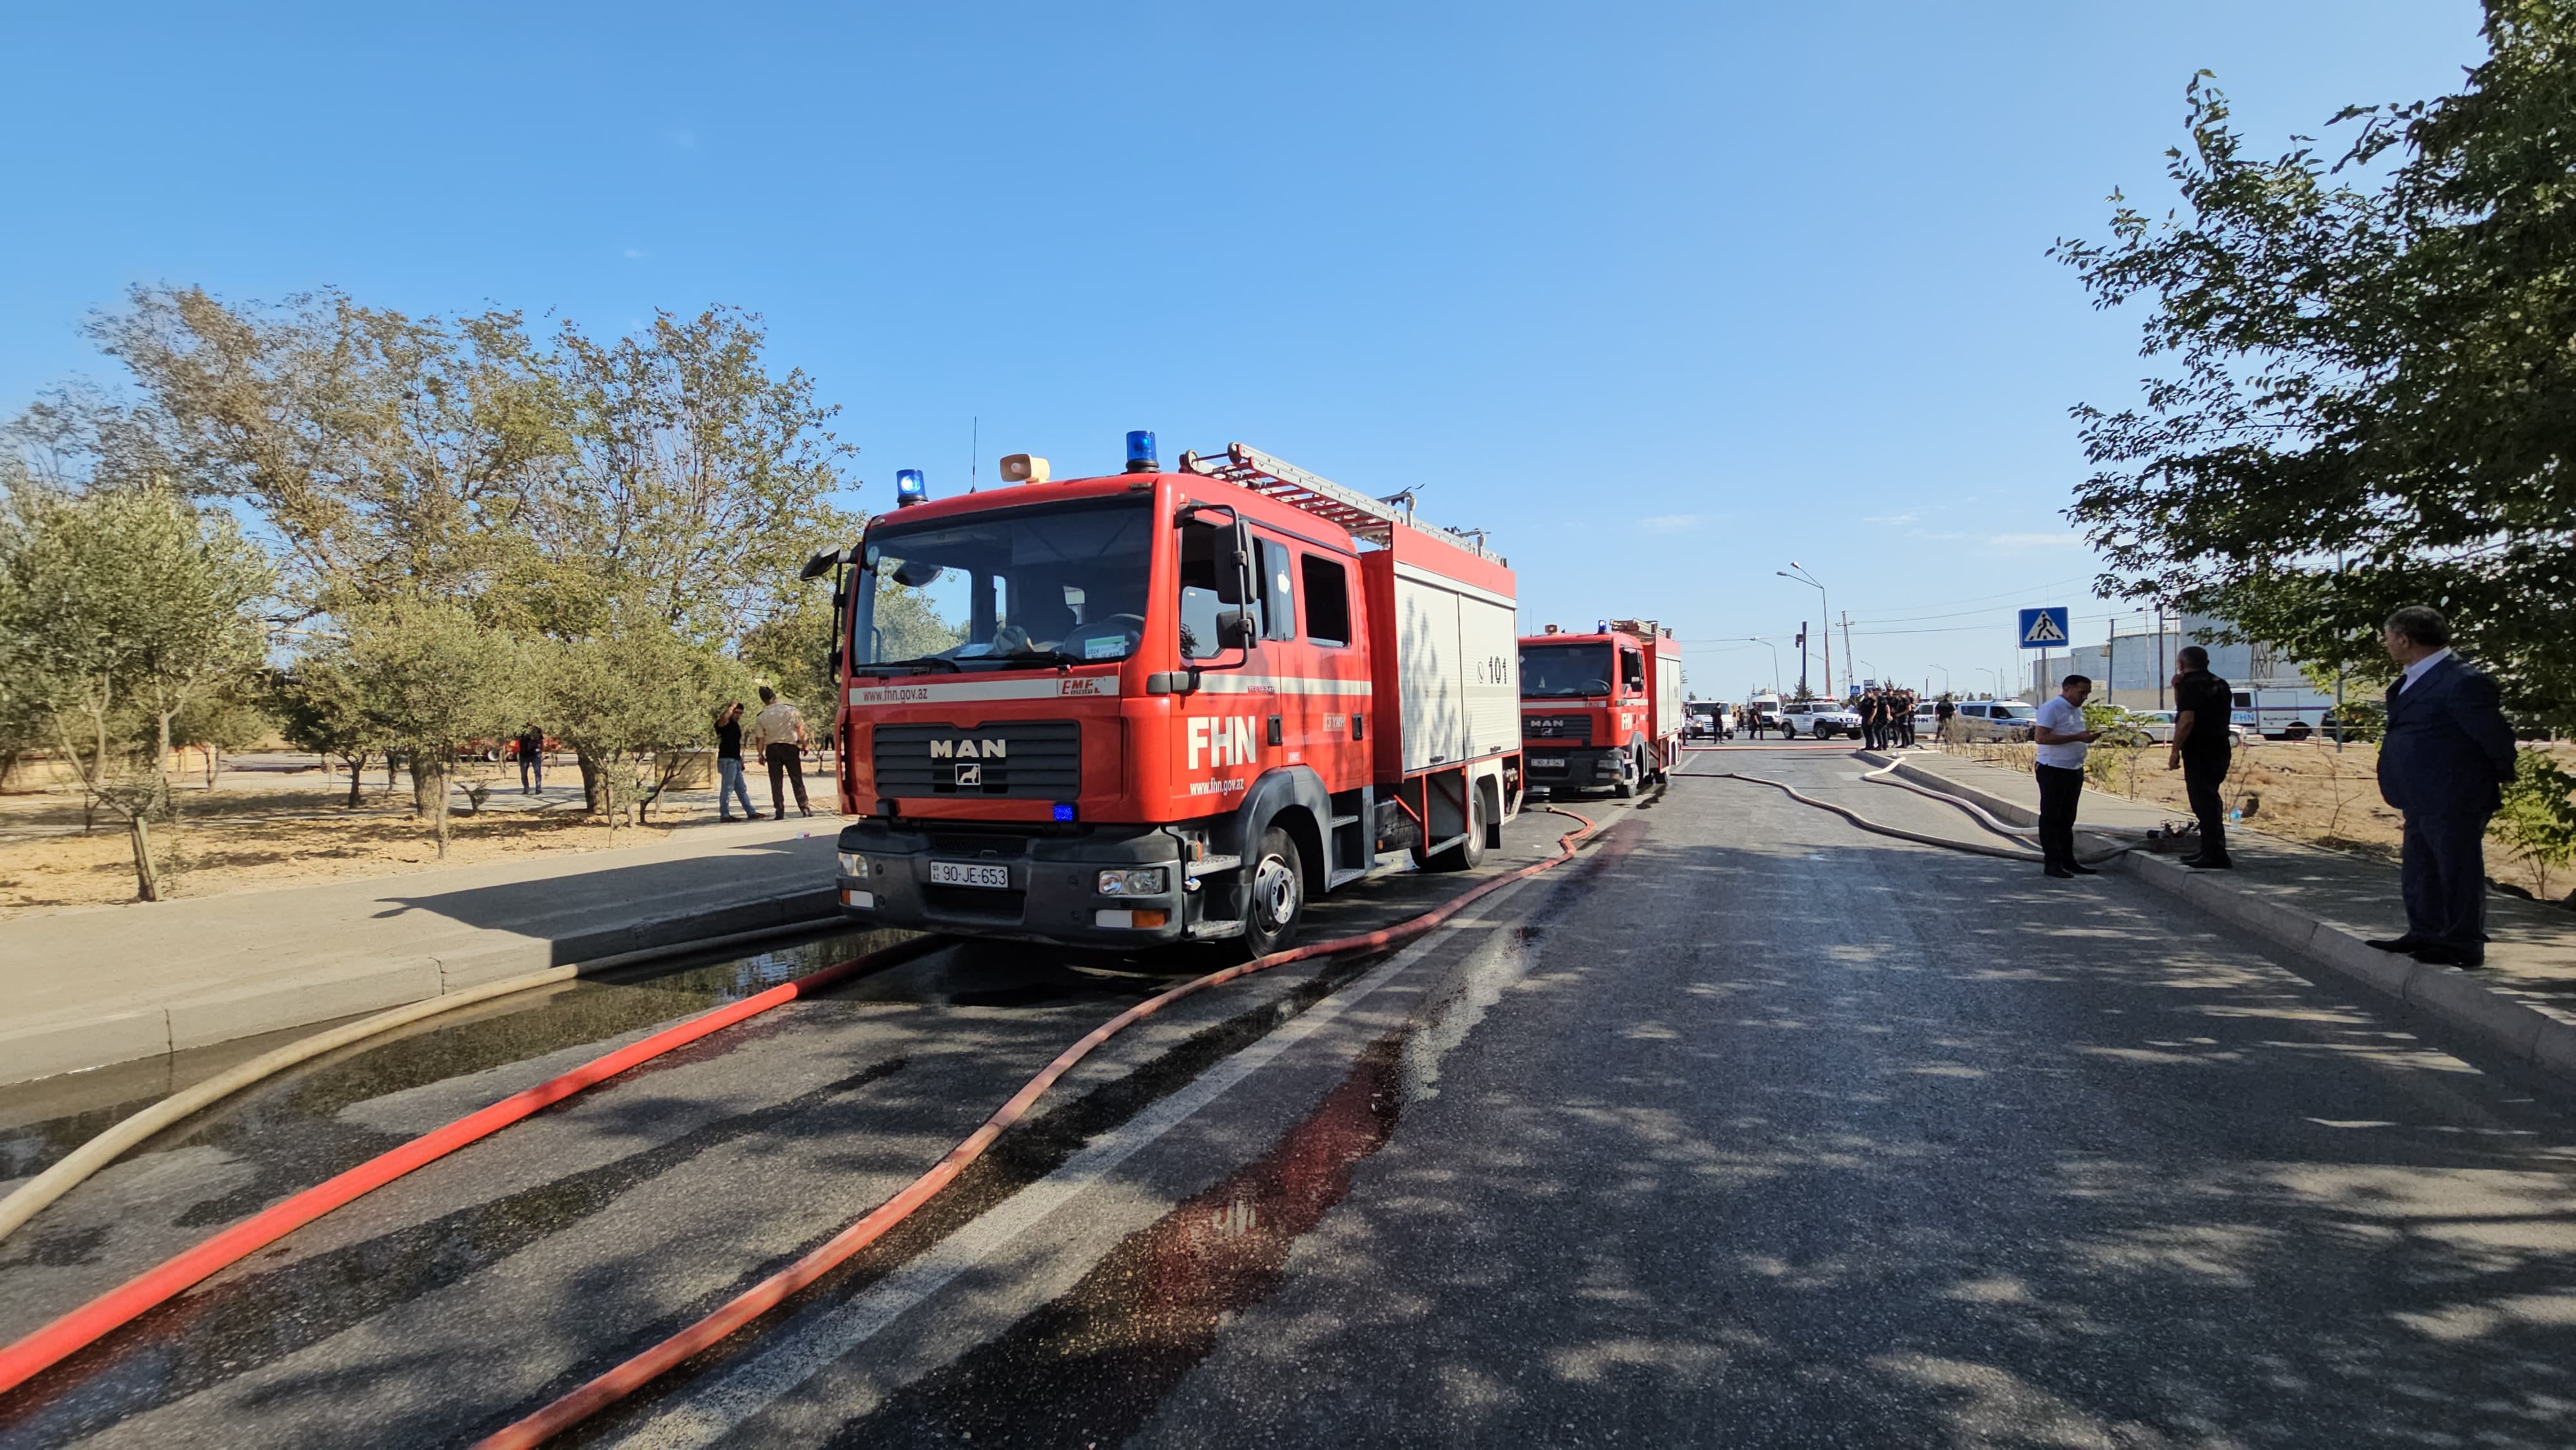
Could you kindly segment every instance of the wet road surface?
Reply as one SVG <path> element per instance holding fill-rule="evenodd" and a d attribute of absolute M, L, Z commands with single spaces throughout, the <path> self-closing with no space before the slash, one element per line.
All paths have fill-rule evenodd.
<path fill-rule="evenodd" d="M 2293 971 L 2212 921 L 2118 878 L 2053 883 L 2029 867 L 1873 837 L 1758 785 L 1688 778 L 1640 809 L 1583 804 L 1612 829 L 1581 863 L 1489 900 L 1396 959 L 1270 974 L 1188 1002 L 1069 1078 L 1063 1102 L 880 1251 L 573 1440 L 625 1444 L 1000 1444 L 2563 1445 L 2576 1442 L 2576 1128 L 2568 1093 L 2454 1052 L 2390 1006 Z M 0 1444 L 459 1444 L 643 1347 L 840 1226 L 930 1161 L 1066 1040 L 1163 983 L 1121 964 L 984 945 L 959 948 L 780 1012 L 483 1143 L 303 1232 L 0 1406 Z M 161 1234 L 173 1248 L 258 1201 L 268 1137 L 236 1132 L 136 1158 L 0 1249 L 0 1311 L 11 1325 Z M 344 1097 L 316 1135 L 415 1133 L 601 1049 L 587 1044 Z M 1861 782 L 1847 754 L 1807 749 L 1694 755 L 1688 769 L 1763 772 L 1891 823 L 1979 840 L 1963 815 Z M 1370 926 L 1453 892 L 1456 879 L 1403 878 L 1329 908 Z M 1552 817 L 1515 827 L 1515 855 L 1541 855 Z"/>

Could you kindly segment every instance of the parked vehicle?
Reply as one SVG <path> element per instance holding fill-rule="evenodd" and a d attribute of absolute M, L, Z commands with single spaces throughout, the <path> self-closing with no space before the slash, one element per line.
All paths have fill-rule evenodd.
<path fill-rule="evenodd" d="M 1954 719 L 1962 740 L 1973 742 L 2004 742 L 2029 740 L 2035 725 L 2035 707 L 2017 700 L 1959 702 Z"/>
<path fill-rule="evenodd" d="M 2330 709 L 2322 718 L 2319 729 L 2328 739 L 2342 741 L 2376 741 L 2385 733 L 2385 708 L 2364 702 L 2348 701 L 2339 709 Z"/>
<path fill-rule="evenodd" d="M 1938 724 L 1937 701 L 1924 700 L 1918 702 L 1912 718 L 1916 739 L 1927 744 L 1938 739 Z"/>
<path fill-rule="evenodd" d="M 2232 693 L 2231 722 L 2268 739 L 2302 741 L 2323 730 L 2325 717 L 2332 711 L 2331 698 L 2307 687 L 2257 686 L 2236 688 Z"/>
<path fill-rule="evenodd" d="M 1685 705 L 1685 738 L 1729 739 L 1734 734 L 1734 713 L 1732 707 L 1724 702 L 1692 701 Z"/>
<path fill-rule="evenodd" d="M 1749 728 L 1756 718 L 1768 729 L 1778 729 L 1785 708 L 1779 695 L 1766 691 L 1753 694 L 1738 717 L 1738 728 Z"/>
<path fill-rule="evenodd" d="M 1678 640 L 1653 620 L 1617 620 L 1592 634 L 1570 634 L 1555 629 L 1518 640 L 1524 762 L 1531 787 L 1555 789 L 1608 788 L 1621 798 L 1633 796 L 1645 783 L 1663 781 L 1679 759 L 1683 729 L 1682 666 Z"/>
<path fill-rule="evenodd" d="M 2173 738 L 2178 712 L 2173 710 L 2131 711 L 2138 721 L 2147 741 L 2156 744 L 2169 744 Z M 2228 727 L 2231 743 L 2240 745 L 2244 743 L 2246 731 L 2231 721 Z"/>
<path fill-rule="evenodd" d="M 1859 714 L 1838 702 L 1829 700 L 1805 700 L 1791 702 L 1785 706 L 1780 725 L 1784 738 L 1830 739 L 1837 735 L 1858 740 L 1862 733 L 1862 722 Z"/>
<path fill-rule="evenodd" d="M 1124 474 L 1049 483 L 1044 459 L 1006 457 L 1002 487 L 931 502 L 918 472 L 898 473 L 898 508 L 873 519 L 859 548 L 817 556 L 806 575 L 832 572 L 844 631 L 836 667 L 847 703 L 839 775 L 842 810 L 859 818 L 840 832 L 837 885 L 843 910 L 879 925 L 1129 948 L 1225 938 L 1247 953 L 1268 953 L 1296 935 L 1308 898 L 1393 867 L 1380 854 L 1402 851 L 1430 870 L 1472 867 L 1500 843 L 1523 798 L 1513 572 L 1477 540 L 1414 521 L 1411 514 L 1240 445 L 1161 469 L 1149 433 L 1137 433 Z M 917 612 L 878 618 L 881 599 L 918 591 L 965 637 L 929 652 Z"/>

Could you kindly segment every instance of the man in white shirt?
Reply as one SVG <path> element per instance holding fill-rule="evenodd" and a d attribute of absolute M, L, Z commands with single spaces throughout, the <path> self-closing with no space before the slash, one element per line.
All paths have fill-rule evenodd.
<path fill-rule="evenodd" d="M 2083 767 L 2088 747 L 2102 732 L 2086 729 L 2083 707 L 2093 683 L 2083 674 L 2070 674 L 2063 679 L 2061 694 L 2041 703 L 2036 712 L 2033 738 L 2037 745 L 2035 769 L 2040 797 L 2039 838 L 2046 876 L 2063 880 L 2099 872 L 2076 861 L 2073 834 L 2084 777 Z"/>

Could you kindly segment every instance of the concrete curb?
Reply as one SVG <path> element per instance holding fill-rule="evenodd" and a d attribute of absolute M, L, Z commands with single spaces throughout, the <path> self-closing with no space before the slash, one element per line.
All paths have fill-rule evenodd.
<path fill-rule="evenodd" d="M 2281 948 L 2410 1005 L 2495 1050 L 2559 1078 L 2576 1082 L 2576 1027 L 2486 986 L 2468 971 L 2425 964 L 2402 955 L 2375 950 L 2353 933 L 2285 903 L 2238 890 L 2220 875 L 2193 871 L 2178 863 L 2134 851 L 2120 858 L 2120 870 L 2161 891 L 2177 895 Z M 1896 773 L 1925 786 L 1972 802 L 2015 824 L 2036 821 L 2035 811 L 1935 773 L 1900 763 Z"/>
<path fill-rule="evenodd" d="M 49 1023 L 0 1032 L 0 1084 L 28 1081 L 389 1009 L 568 964 L 583 975 L 826 924 L 839 916 L 834 890 L 807 890 L 699 911 L 667 914 L 561 937 L 519 937 L 495 946 L 440 956 L 316 963 L 314 974 L 290 986 L 266 986 L 198 997 L 82 1021 Z"/>

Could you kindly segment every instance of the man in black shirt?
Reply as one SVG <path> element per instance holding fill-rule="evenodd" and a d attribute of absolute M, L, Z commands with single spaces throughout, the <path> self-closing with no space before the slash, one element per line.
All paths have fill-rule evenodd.
<path fill-rule="evenodd" d="M 2231 766 L 2232 691 L 2228 682 L 2210 672 L 2206 649 L 2188 644 L 2177 653 L 2178 672 L 2173 680 L 2177 710 L 2168 767 L 2184 770 L 2187 797 L 2199 823 L 2201 843 L 2198 853 L 2184 859 L 2184 865 L 2199 869 L 2226 869 L 2232 865 L 2225 842 L 2225 809 L 2219 792 Z"/>

